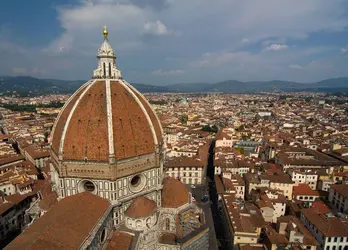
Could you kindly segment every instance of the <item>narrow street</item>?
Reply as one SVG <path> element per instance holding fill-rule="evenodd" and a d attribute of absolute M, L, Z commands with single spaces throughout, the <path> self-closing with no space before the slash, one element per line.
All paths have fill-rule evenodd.
<path fill-rule="evenodd" d="M 216 235 L 214 226 L 214 222 L 210 205 L 210 201 L 206 202 L 202 202 L 201 200 L 208 189 L 208 185 L 200 185 L 195 188 L 190 189 L 193 195 L 194 195 L 196 200 L 196 204 L 201 208 L 202 208 L 206 216 L 206 223 L 208 224 L 209 228 L 209 249 L 212 250 L 217 250 L 218 248 L 218 242 L 216 238 Z"/>
<path fill-rule="evenodd" d="M 232 246 L 230 245 L 231 241 L 230 237 L 225 227 L 224 219 L 221 215 L 219 211 L 218 204 L 218 197 L 215 184 L 214 175 L 214 155 L 215 141 L 213 141 L 209 150 L 209 155 L 207 173 L 207 180 L 209 184 L 209 191 L 210 201 L 211 199 L 210 205 L 214 222 L 214 226 L 217 240 L 219 245 L 219 249 L 221 250 L 232 249 Z"/>

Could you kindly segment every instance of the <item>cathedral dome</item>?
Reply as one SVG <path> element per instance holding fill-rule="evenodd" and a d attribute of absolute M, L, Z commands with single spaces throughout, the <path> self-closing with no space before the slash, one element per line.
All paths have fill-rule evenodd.
<path fill-rule="evenodd" d="M 155 153 L 157 149 L 162 143 L 162 129 L 158 118 L 144 96 L 122 78 L 120 72 L 116 66 L 114 53 L 107 39 L 107 33 L 103 33 L 105 37 L 101 47 L 98 52 L 98 68 L 94 72 L 93 78 L 78 89 L 70 98 L 66 103 L 59 114 L 52 131 L 51 144 L 52 153 L 56 155 L 60 161 L 92 161 L 113 163 L 117 161 L 147 154 Z"/>

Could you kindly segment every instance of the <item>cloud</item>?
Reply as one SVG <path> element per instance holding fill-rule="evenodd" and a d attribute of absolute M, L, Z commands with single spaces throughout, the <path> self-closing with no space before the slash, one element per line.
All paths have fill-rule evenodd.
<path fill-rule="evenodd" d="M 303 69 L 303 66 L 296 64 L 292 64 L 288 66 L 290 67 L 288 68 L 295 69 Z"/>
<path fill-rule="evenodd" d="M 211 53 L 207 53 L 203 54 L 200 58 L 189 63 L 190 66 L 194 68 L 214 68 L 227 65 L 234 66 L 244 66 L 245 64 L 249 64 L 254 63 L 259 60 L 259 56 L 251 53 L 247 51 L 239 51 L 235 52 L 225 52 Z"/>
<path fill-rule="evenodd" d="M 147 20 L 151 16 L 149 12 L 142 9 L 141 8 L 126 1 L 120 3 L 112 0 L 94 0 L 96 1 L 84 2 L 77 6 L 61 6 L 57 8 L 59 20 L 64 31 L 60 36 L 49 44 L 44 50 L 45 52 L 56 53 L 61 53 L 60 49 L 62 46 L 67 53 L 69 51 L 77 54 L 95 51 L 101 42 L 101 32 L 104 25 L 108 26 L 110 40 L 117 43 L 119 47 L 117 51 L 131 44 L 138 44 L 142 42 L 138 38 L 143 30 L 143 25 Z"/>
<path fill-rule="evenodd" d="M 186 72 L 183 70 L 178 69 L 174 70 L 167 70 L 157 69 L 152 72 L 153 75 L 161 76 L 168 75 L 174 75 L 183 74 Z"/>
<path fill-rule="evenodd" d="M 346 75 L 343 62 L 346 61 L 344 57 L 339 58 L 334 56 L 321 58 L 322 52 L 325 51 L 322 47 L 296 48 L 290 50 L 285 50 L 281 53 L 274 53 L 252 52 L 246 50 L 210 53 L 205 53 L 193 60 L 188 64 L 192 67 L 186 73 L 186 79 L 190 79 L 190 74 L 198 74 L 207 82 L 214 82 L 229 79 L 234 79 L 247 81 L 262 80 L 287 80 L 305 82 L 312 82 L 332 77 L 333 75 L 340 76 Z M 293 73 L 296 69 L 296 74 Z"/>
<path fill-rule="evenodd" d="M 289 47 L 287 45 L 275 44 L 271 44 L 271 45 L 267 47 L 264 49 L 262 50 L 265 51 L 276 51 L 287 50 Z"/>
<path fill-rule="evenodd" d="M 58 39 L 53 42 L 47 47 L 42 50 L 45 53 L 50 54 L 50 55 L 64 52 L 68 52 L 73 48 L 74 36 L 71 34 L 67 33 L 63 33 Z"/>
<path fill-rule="evenodd" d="M 11 73 L 13 68 L 25 68 L 30 69 L 33 65 L 37 66 L 46 77 L 73 79 L 87 79 L 96 65 L 95 54 L 103 39 L 101 32 L 104 25 L 108 26 L 110 42 L 117 53 L 117 63 L 125 78 L 130 81 L 163 83 L 158 75 L 165 76 L 167 82 L 177 82 L 180 76 L 186 81 L 211 81 L 234 78 L 243 80 L 258 79 L 278 79 L 282 78 L 306 80 L 323 77 L 344 75 L 346 71 L 343 66 L 348 64 L 347 57 L 336 58 L 339 46 L 332 41 L 323 43 L 334 32 L 341 35 L 347 26 L 348 18 L 345 14 L 348 10 L 346 0 L 296 0 L 288 1 L 270 0 L 256 1 L 222 0 L 217 4 L 207 0 L 196 1 L 176 0 L 79 0 L 75 5 L 62 5 L 57 8 L 57 17 L 61 32 L 58 36 L 52 37 L 50 42 L 39 48 L 16 44 L 12 41 L 26 41 L 25 37 L 13 39 L 8 35 L 0 35 L 0 74 Z M 322 72 L 315 72 L 314 65 L 307 67 L 312 61 L 323 62 L 327 61 L 337 66 L 332 68 L 328 67 Z M 152 70 L 154 69 L 185 69 L 185 74 L 176 74 L 170 70 Z M 304 69 L 295 74 L 291 65 L 302 65 Z M 262 53 L 259 46 L 269 51 L 281 51 L 281 53 Z M 311 39 L 314 33 L 317 39 Z M 294 9 L 293 6 L 302 6 Z M 168 61 L 167 58 L 176 58 Z"/>
<path fill-rule="evenodd" d="M 130 2 L 142 8 L 146 8 L 147 7 L 157 10 L 161 10 L 169 7 L 172 2 L 171 0 L 130 0 Z"/>
<path fill-rule="evenodd" d="M 144 25 L 144 31 L 146 34 L 157 35 L 161 36 L 162 35 L 167 35 L 172 33 L 167 29 L 167 28 L 161 21 L 157 20 L 156 22 L 146 22 Z"/>
<path fill-rule="evenodd" d="M 284 37 L 280 37 L 276 38 L 273 38 L 267 39 L 263 41 L 262 40 L 262 45 L 265 47 L 269 46 L 273 44 L 285 44 L 287 39 Z"/>
<path fill-rule="evenodd" d="M 342 48 L 341 49 L 342 54 L 343 53 L 347 53 L 348 51 L 348 45 L 346 46 Z"/>

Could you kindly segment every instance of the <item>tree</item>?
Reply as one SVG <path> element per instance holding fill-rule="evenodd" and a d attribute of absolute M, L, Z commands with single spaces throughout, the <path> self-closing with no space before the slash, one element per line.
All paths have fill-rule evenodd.
<path fill-rule="evenodd" d="M 202 131 L 211 132 L 212 132 L 211 129 L 212 128 L 208 125 L 204 125 L 202 128 Z"/>
<path fill-rule="evenodd" d="M 218 129 L 219 128 L 215 125 L 214 124 L 211 128 L 211 131 L 215 133 L 217 133 Z"/>
<path fill-rule="evenodd" d="M 211 132 L 217 133 L 218 129 L 219 128 L 215 125 L 211 126 L 209 125 L 205 125 L 202 127 L 202 131 Z"/>
<path fill-rule="evenodd" d="M 242 154 L 244 154 L 244 148 L 238 147 L 239 148 L 236 148 L 234 149 Z"/>
<path fill-rule="evenodd" d="M 167 101 L 163 100 L 149 100 L 149 103 L 152 104 L 159 105 L 163 105 L 167 104 Z"/>
<path fill-rule="evenodd" d="M 180 116 L 180 120 L 181 124 L 187 124 L 188 118 L 188 116 L 184 114 Z"/>

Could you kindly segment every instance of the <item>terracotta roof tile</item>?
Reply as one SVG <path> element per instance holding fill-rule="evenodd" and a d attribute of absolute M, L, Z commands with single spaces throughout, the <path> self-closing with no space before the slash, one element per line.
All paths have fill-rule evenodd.
<path fill-rule="evenodd" d="M 348 185 L 346 184 L 333 184 L 329 186 L 331 187 L 330 188 L 335 190 L 337 192 L 343 196 L 344 196 L 345 199 L 348 199 Z"/>
<path fill-rule="evenodd" d="M 293 187 L 293 196 L 301 195 L 314 196 L 320 196 L 319 192 L 311 189 L 308 184 L 298 184 L 298 185 Z"/>
<path fill-rule="evenodd" d="M 176 235 L 173 233 L 163 233 L 160 237 L 159 241 L 164 244 L 175 244 L 176 242 Z"/>
<path fill-rule="evenodd" d="M 348 225 L 344 223 L 341 219 L 334 216 L 330 214 L 319 214 L 316 208 L 310 208 L 308 209 L 302 209 L 301 211 L 308 221 L 309 221 L 320 231 L 327 237 L 344 237 L 348 235 Z"/>
<path fill-rule="evenodd" d="M 131 246 L 133 240 L 133 236 L 127 233 L 123 232 L 115 232 L 113 236 L 107 246 L 106 250 L 128 250 L 132 247 Z"/>
<path fill-rule="evenodd" d="M 52 142 L 52 150 L 57 154 L 58 154 L 60 142 L 63 132 L 66 121 L 75 103 L 79 97 L 83 92 L 86 86 L 84 86 L 77 92 L 75 96 L 73 96 L 67 101 L 67 105 L 66 106 L 61 112 L 60 117 L 57 121 L 54 132 L 53 131 Z"/>
<path fill-rule="evenodd" d="M 106 113 L 106 86 L 104 82 L 100 81 L 95 83 L 82 98 L 76 108 L 71 119 L 66 133 L 63 151 L 64 158 L 72 160 L 83 160 L 86 156 L 88 160 L 97 161 L 107 161 L 109 156 L 108 139 L 107 114 Z"/>
<path fill-rule="evenodd" d="M 128 208 L 125 213 L 126 216 L 135 218 L 142 217 L 147 217 L 152 215 L 157 209 L 157 207 L 156 202 L 145 197 L 141 196 L 136 198 L 135 198 L 131 204 Z"/>
<path fill-rule="evenodd" d="M 153 153 L 155 150 L 153 135 L 145 115 L 135 100 L 127 90 L 120 84 L 112 82 L 111 87 L 112 100 L 114 140 L 114 146 L 117 160 L 145 154 Z"/>
<path fill-rule="evenodd" d="M 57 154 L 64 128 L 70 113 L 73 111 L 71 118 L 66 131 L 63 148 L 63 160 L 75 160 L 82 161 L 86 158 L 90 161 L 99 161 L 108 162 L 109 158 L 109 138 L 107 107 L 106 86 L 106 80 L 98 80 L 89 84 L 89 88 L 79 101 L 74 111 L 72 109 L 86 87 L 82 88 L 69 102 L 62 112 L 56 124 L 52 139 L 52 150 Z M 116 160 L 126 159 L 132 157 L 153 153 L 155 152 L 155 138 L 159 144 L 162 140 L 161 127 L 153 110 L 145 98 L 129 85 L 130 89 L 127 89 L 122 82 L 114 80 L 110 82 L 113 141 Z M 151 118 L 148 121 L 146 114 Z M 138 104 L 136 97 L 140 100 Z M 143 112 L 141 105 L 145 109 Z M 154 130 L 153 134 L 152 125 Z"/>
<path fill-rule="evenodd" d="M 173 157 L 168 159 L 165 165 L 166 165 L 167 169 L 169 167 L 204 167 L 204 162 L 202 162 L 199 158 L 195 158 L 183 156 L 179 157 Z"/>
<path fill-rule="evenodd" d="M 48 249 L 52 250 L 57 249 L 78 249 L 87 237 L 102 215 L 106 212 L 109 207 L 109 203 L 108 201 L 90 193 L 85 192 L 65 198 L 52 207 L 49 211 L 36 221 L 5 248 L 8 250 L 16 249 L 38 249 L 43 250 Z"/>
<path fill-rule="evenodd" d="M 187 188 L 183 183 L 176 179 L 172 177 L 167 177 L 163 179 L 162 200 L 162 207 L 169 208 L 177 208 L 186 204 L 189 203 L 189 192 Z"/>
<path fill-rule="evenodd" d="M 135 89 L 135 93 L 136 95 L 139 99 L 145 108 L 153 123 L 157 138 L 157 139 L 159 142 L 163 139 L 162 138 L 161 126 L 156 117 L 156 115 L 152 110 L 149 103 L 147 102 L 145 97 L 142 95 L 136 90 Z"/>

